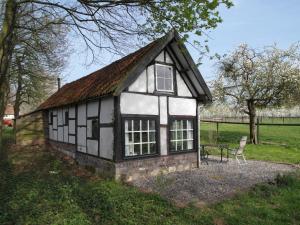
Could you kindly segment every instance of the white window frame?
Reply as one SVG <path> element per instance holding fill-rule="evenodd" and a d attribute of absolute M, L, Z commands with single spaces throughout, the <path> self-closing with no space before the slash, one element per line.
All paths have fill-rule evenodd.
<path fill-rule="evenodd" d="M 169 65 L 167 65 L 156 63 L 155 66 L 155 76 L 156 82 L 155 80 L 156 84 L 156 90 L 162 92 L 170 92 L 170 93 L 174 92 L 174 70 L 173 66 Z M 172 79 L 171 86 L 172 84 L 171 88 L 172 86 L 171 90 L 167 90 L 161 89 L 158 88 L 158 74 L 157 72 L 158 66 L 166 67 L 171 68 L 171 81 Z"/>
<path fill-rule="evenodd" d="M 124 121 L 124 139 L 125 137 L 124 144 L 125 151 L 124 154 L 125 158 L 130 157 L 143 157 L 145 156 L 154 155 L 158 153 L 157 144 L 157 126 L 156 119 L 150 118 L 143 119 L 137 118 L 125 118 Z M 140 145 L 140 154 L 135 154 L 134 149 L 135 144 L 136 145 Z M 134 123 L 135 119 L 139 121 L 139 130 L 134 130 Z M 147 121 L 147 130 L 142 130 L 142 123 L 143 121 Z M 134 135 L 135 133 L 139 133 L 139 142 L 134 142 Z M 143 143 L 142 137 L 142 133 L 146 133 L 145 132 L 147 133 L 147 141 Z M 150 144 L 155 144 L 155 153 L 151 153 L 150 150 Z M 155 129 L 150 129 L 150 120 L 155 122 Z M 147 145 L 147 154 L 143 154 L 143 150 L 142 148 L 146 143 Z M 154 138 L 155 137 L 154 141 L 150 141 L 150 132 L 155 134 Z M 132 142 L 127 143 L 127 141 L 129 137 L 129 133 L 133 134 L 132 135 Z M 128 125 L 131 120 L 131 125 L 132 129 L 130 132 L 128 129 Z M 127 121 L 127 125 L 126 127 L 126 123 Z M 128 150 L 127 148 L 128 145 Z"/>
<path fill-rule="evenodd" d="M 194 147 L 194 128 L 195 130 L 194 123 L 194 119 L 192 118 L 183 119 L 181 118 L 175 118 L 171 123 L 175 123 L 176 125 L 175 129 L 170 129 L 170 148 L 170 152 L 179 152 L 192 151 Z M 183 122 L 184 120 L 189 121 L 191 124 L 191 128 L 183 128 Z M 189 142 L 192 142 L 192 148 L 183 149 L 183 142 L 187 142 L 187 147 Z M 185 131 L 187 132 L 187 136 L 189 136 L 190 131 L 192 135 L 192 136 L 190 139 L 189 137 L 185 138 L 183 136 L 183 132 Z M 171 143 L 174 142 L 175 142 L 175 149 L 171 149 Z M 177 121 L 181 121 L 181 126 L 179 129 L 177 126 Z M 178 139 L 177 132 L 181 132 L 181 139 Z M 175 139 L 172 139 L 172 135 L 171 134 L 173 132 L 175 132 Z M 182 143 L 181 148 L 177 148 L 179 147 L 177 143 L 180 142 Z M 169 124 L 171 125 L 173 124 Z"/>

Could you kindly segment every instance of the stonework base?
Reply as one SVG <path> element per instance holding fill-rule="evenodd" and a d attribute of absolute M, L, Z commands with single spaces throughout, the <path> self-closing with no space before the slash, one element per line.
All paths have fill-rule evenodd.
<path fill-rule="evenodd" d="M 142 177 L 152 176 L 156 176 L 162 174 L 179 171 L 189 170 L 197 166 L 197 153 L 195 152 L 176 154 L 169 155 L 165 156 L 160 156 L 149 158 L 127 160 L 120 162 L 113 162 L 113 161 L 82 153 L 76 151 L 76 145 L 52 141 L 48 141 L 48 146 L 53 149 L 61 152 L 73 158 L 81 165 L 94 167 L 97 172 L 101 175 L 105 177 L 112 178 L 118 180 L 126 181 L 130 181 L 138 179 Z"/>

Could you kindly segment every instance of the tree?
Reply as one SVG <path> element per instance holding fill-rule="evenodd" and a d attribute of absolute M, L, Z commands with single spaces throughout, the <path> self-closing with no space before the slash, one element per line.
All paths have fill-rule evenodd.
<path fill-rule="evenodd" d="M 64 67 L 69 51 L 66 43 L 67 35 L 63 25 L 55 25 L 48 22 L 48 26 L 44 26 L 45 22 L 40 19 L 41 23 L 38 25 L 34 24 L 34 21 L 25 21 L 27 23 L 27 27 L 33 27 L 35 28 L 34 32 L 26 30 L 18 29 L 15 36 L 14 42 L 15 48 L 12 55 L 12 61 L 9 70 L 11 88 L 12 96 L 13 94 L 15 118 L 19 117 L 20 107 L 24 104 L 31 105 L 31 109 L 33 109 L 45 99 L 54 88 L 58 75 Z M 27 13 L 32 9 L 25 8 L 22 13 Z M 17 26 L 22 26 L 24 21 L 18 21 Z"/>
<path fill-rule="evenodd" d="M 175 27 L 183 36 L 186 41 L 188 33 L 193 31 L 197 35 L 201 35 L 203 31 L 211 28 L 215 28 L 221 19 L 217 9 L 221 3 L 228 7 L 232 6 L 231 0 L 211 0 L 213 1 L 199 0 L 184 1 L 178 0 L 169 1 L 159 0 L 107 0 L 103 1 L 87 0 L 72 0 L 68 1 L 46 0 L 7 0 L 2 2 L 5 6 L 0 38 L 0 120 L 2 120 L 6 103 L 9 84 L 9 75 L 7 72 L 14 47 L 13 40 L 18 29 L 27 30 L 35 33 L 36 27 L 28 27 L 26 23 L 17 26 L 16 20 L 23 21 L 31 21 L 36 22 L 28 24 L 40 24 L 42 19 L 45 27 L 50 24 L 65 25 L 81 36 L 85 43 L 87 48 L 93 52 L 93 46 L 109 51 L 118 52 L 126 47 L 130 47 L 135 39 L 141 37 L 146 37 L 150 38 L 164 33 Z M 19 14 L 23 7 L 32 9 L 29 13 Z"/>
<path fill-rule="evenodd" d="M 257 108 L 264 108 L 270 106 L 278 106 L 287 104 L 296 100 L 300 92 L 300 60 L 299 45 L 295 44 L 284 50 L 280 49 L 275 45 L 269 47 L 265 47 L 262 51 L 255 50 L 246 45 L 241 45 L 229 55 L 222 58 L 219 62 L 219 75 L 214 84 L 214 95 L 219 100 L 228 102 L 240 111 L 249 115 L 250 141 L 255 144 L 257 143 L 256 124 L 256 112 Z"/>

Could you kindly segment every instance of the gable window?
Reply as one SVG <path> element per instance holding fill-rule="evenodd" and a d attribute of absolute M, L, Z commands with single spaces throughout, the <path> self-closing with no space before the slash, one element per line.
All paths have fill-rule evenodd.
<path fill-rule="evenodd" d="M 172 92 L 174 91 L 173 82 L 173 67 L 171 66 L 159 64 L 157 64 L 155 65 L 156 69 L 156 87 L 157 91 L 168 92 Z"/>
<path fill-rule="evenodd" d="M 67 126 L 68 126 L 69 122 L 69 115 L 68 111 L 65 111 L 64 121 L 64 125 Z"/>
<path fill-rule="evenodd" d="M 157 153 L 156 136 L 156 121 L 153 119 L 146 119 L 142 118 L 144 119 L 127 119 L 124 121 L 125 143 L 125 157 L 137 156 L 148 155 L 152 155 Z"/>
<path fill-rule="evenodd" d="M 194 149 L 194 132 L 193 119 L 175 119 L 171 121 L 170 132 L 170 150 L 171 152 L 190 151 Z"/>
<path fill-rule="evenodd" d="M 99 125 L 98 118 L 91 118 L 93 119 L 88 119 L 87 122 L 87 138 L 92 139 L 98 139 L 99 137 Z"/>

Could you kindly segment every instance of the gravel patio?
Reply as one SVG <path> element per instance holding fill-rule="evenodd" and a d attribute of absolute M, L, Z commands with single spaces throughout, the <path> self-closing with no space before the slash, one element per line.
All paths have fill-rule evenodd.
<path fill-rule="evenodd" d="M 185 205 L 189 203 L 194 203 L 198 205 L 203 205 L 217 202 L 233 195 L 238 192 L 249 188 L 258 183 L 260 183 L 274 180 L 274 179 L 278 173 L 285 173 L 295 170 L 294 166 L 290 165 L 258 161 L 248 160 L 246 165 L 238 165 L 236 161 L 232 159 L 227 162 L 221 163 L 214 159 L 210 159 L 208 165 L 204 163 L 199 168 L 188 171 L 178 172 L 162 175 L 156 177 L 144 178 L 133 182 L 133 185 L 136 186 L 144 191 L 158 193 L 162 196 L 180 205 Z"/>

